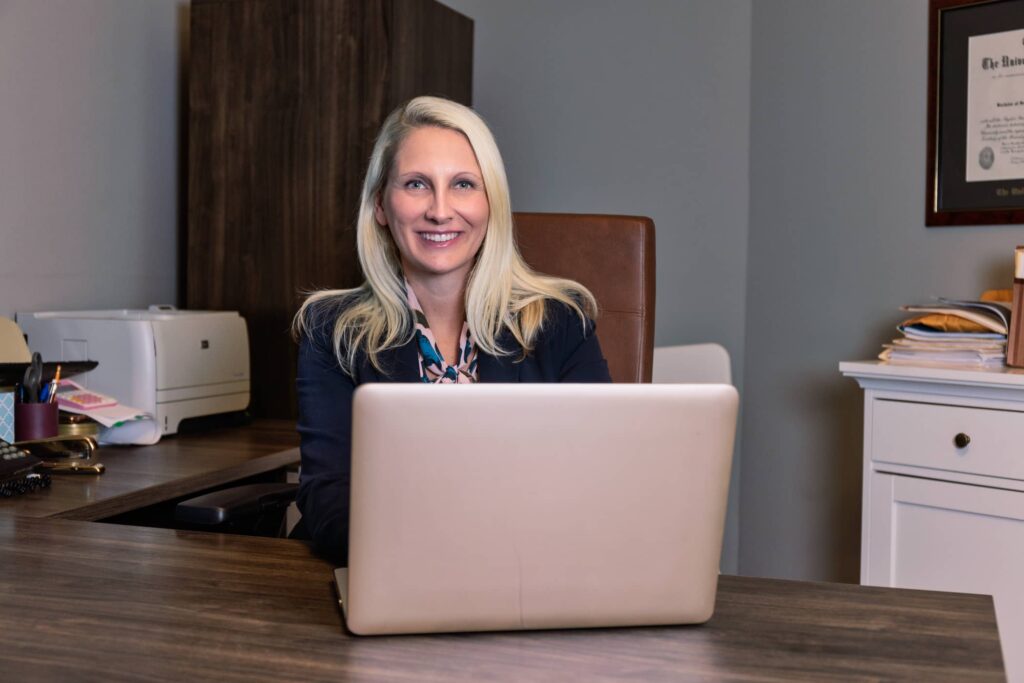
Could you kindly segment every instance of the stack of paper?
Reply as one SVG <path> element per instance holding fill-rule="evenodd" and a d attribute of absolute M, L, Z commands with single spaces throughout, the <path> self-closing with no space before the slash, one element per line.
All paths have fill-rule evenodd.
<path fill-rule="evenodd" d="M 896 327 L 902 336 L 887 344 L 878 358 L 895 363 L 937 362 L 968 366 L 1000 366 L 1005 363 L 1007 334 L 1009 327 L 1011 305 L 1010 301 L 970 301 L 943 299 L 939 298 L 936 304 L 905 306 L 901 309 L 916 314 Z"/>

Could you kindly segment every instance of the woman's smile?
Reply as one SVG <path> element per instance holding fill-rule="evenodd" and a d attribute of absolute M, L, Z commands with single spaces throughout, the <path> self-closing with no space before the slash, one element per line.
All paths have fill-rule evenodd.
<path fill-rule="evenodd" d="M 457 232 L 446 232 L 442 233 L 434 232 L 423 232 L 419 235 L 424 239 L 438 247 L 447 247 L 461 234 Z"/>

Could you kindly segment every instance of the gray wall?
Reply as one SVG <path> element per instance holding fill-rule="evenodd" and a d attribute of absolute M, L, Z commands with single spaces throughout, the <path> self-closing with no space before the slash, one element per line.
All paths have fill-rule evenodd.
<path fill-rule="evenodd" d="M 748 216 L 748 158 L 751 8 L 749 0 L 688 0 L 676 2 L 600 0 L 515 0 L 442 0 L 475 21 L 474 105 L 493 127 L 508 168 L 515 210 L 637 214 L 651 216 L 657 225 L 657 345 L 711 341 L 722 343 L 731 353 L 735 380 L 742 380 L 746 237 Z M 726 570 L 736 569 L 738 494 L 731 502 L 724 560 Z"/>
<path fill-rule="evenodd" d="M 18 310 L 102 307 L 133 307 L 159 302 L 175 303 L 178 212 L 179 39 L 182 0 L 0 0 L 0 315 L 10 317 Z"/>
<path fill-rule="evenodd" d="M 653 216 L 658 226 L 658 274 L 657 341 L 659 345 L 718 340 L 731 351 L 735 381 L 742 383 L 750 78 L 750 0 L 688 0 L 681 2 L 584 0 L 495 2 L 491 0 L 451 0 L 446 3 L 476 19 L 475 102 L 495 129 L 509 168 L 515 207 L 520 210 L 631 213 Z M 0 0 L 0 285 L 0 316 L 20 310 L 133 307 L 176 300 L 180 180 L 179 89 L 184 0 Z M 725 568 L 737 568 L 738 497 L 731 500 Z"/>
<path fill-rule="evenodd" d="M 893 333 L 900 304 L 937 295 L 976 296 L 983 288 L 1008 284 L 1012 249 L 1024 236 L 1014 227 L 924 228 L 927 0 L 688 0 L 676 2 L 446 0 L 476 21 L 475 101 L 503 145 L 517 209 L 651 214 L 658 226 L 658 344 L 719 340 L 730 350 L 743 396 L 740 510 L 732 503 L 725 568 L 738 567 L 743 573 L 814 579 L 857 579 L 862 398 L 854 383 L 837 374 L 838 361 L 872 357 Z M 0 0 L 0 316 L 22 309 L 136 306 L 175 299 L 179 180 L 178 146 L 180 0 Z"/>
<path fill-rule="evenodd" d="M 740 566 L 744 574 L 857 581 L 859 568 L 862 395 L 854 382 L 838 375 L 839 361 L 872 358 L 895 333 L 899 305 L 938 296 L 977 297 L 985 287 L 1010 287 L 1013 247 L 1024 240 L 1020 227 L 924 228 L 928 0 L 815 0 L 760 0 L 753 5 L 750 227 L 747 282 Z"/>

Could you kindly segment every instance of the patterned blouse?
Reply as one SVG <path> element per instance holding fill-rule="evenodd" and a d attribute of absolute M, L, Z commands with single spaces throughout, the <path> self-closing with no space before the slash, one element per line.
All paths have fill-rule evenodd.
<path fill-rule="evenodd" d="M 478 382 L 477 357 L 477 349 L 470 336 L 468 324 L 464 321 L 460 337 L 457 364 L 453 366 L 447 364 L 430 329 L 426 318 L 411 286 L 406 282 L 407 301 L 416 325 L 415 338 L 417 348 L 421 381 L 425 383 L 474 383 Z"/>

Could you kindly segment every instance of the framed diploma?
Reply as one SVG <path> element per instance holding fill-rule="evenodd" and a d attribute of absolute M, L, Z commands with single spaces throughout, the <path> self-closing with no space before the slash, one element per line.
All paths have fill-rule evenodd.
<path fill-rule="evenodd" d="M 930 0 L 929 38 L 928 179 L 926 226 L 1024 223 L 1024 0 Z"/>

